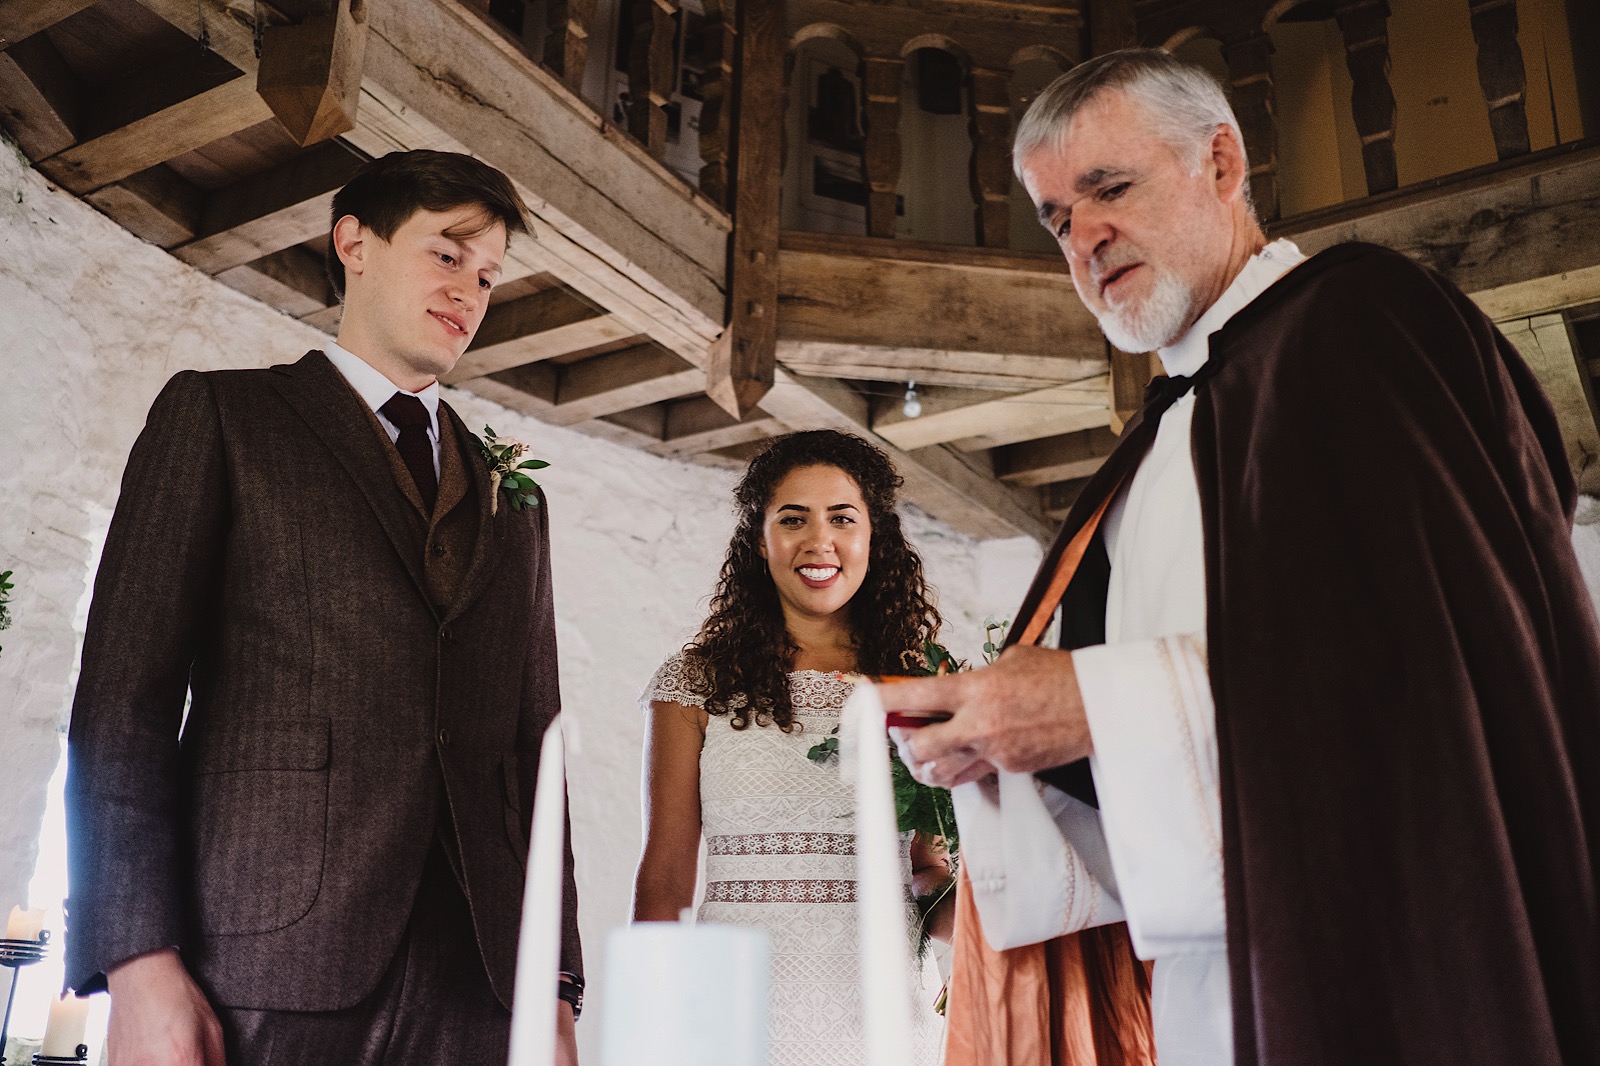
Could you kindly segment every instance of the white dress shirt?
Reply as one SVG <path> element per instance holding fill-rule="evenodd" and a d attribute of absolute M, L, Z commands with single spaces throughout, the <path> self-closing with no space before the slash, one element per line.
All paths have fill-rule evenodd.
<path fill-rule="evenodd" d="M 436 478 L 440 476 L 440 440 L 438 410 L 440 399 L 440 389 L 437 380 L 419 392 L 411 392 L 400 388 L 369 363 L 333 342 L 328 342 L 322 350 L 345 379 L 374 413 L 392 441 L 397 441 L 401 429 L 379 410 L 398 391 L 421 401 L 429 416 L 428 433 L 432 450 Z"/>
<path fill-rule="evenodd" d="M 1233 1048 L 1223 889 L 1220 800 L 1214 712 L 1207 671 L 1205 578 L 1199 493 L 1192 461 L 1191 430 L 1195 398 L 1191 391 L 1165 412 L 1150 450 L 1107 514 L 1103 529 L 1111 564 L 1104 645 L 1076 651 L 1074 659 L 1094 745 L 1092 761 L 1100 814 L 1026 775 L 1002 774 L 1000 782 L 955 790 L 962 849 L 986 934 L 995 948 L 1009 948 L 1125 917 L 1138 955 L 1155 961 L 1152 995 L 1157 1057 L 1163 1066 L 1232 1066 Z M 1209 358 L 1209 336 L 1306 257 L 1289 241 L 1279 240 L 1259 252 L 1184 337 L 1158 353 L 1169 375 L 1193 375 Z M 1063 908 L 1060 900 L 1087 898 L 1094 904 Z"/>

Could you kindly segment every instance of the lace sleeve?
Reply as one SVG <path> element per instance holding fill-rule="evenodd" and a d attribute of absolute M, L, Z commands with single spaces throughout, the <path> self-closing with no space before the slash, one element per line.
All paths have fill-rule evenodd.
<path fill-rule="evenodd" d="M 641 697 L 641 703 L 646 704 L 657 701 L 678 703 L 687 706 L 699 707 L 703 704 L 705 687 L 701 668 L 685 653 L 680 651 L 668 658 L 657 671 Z"/>

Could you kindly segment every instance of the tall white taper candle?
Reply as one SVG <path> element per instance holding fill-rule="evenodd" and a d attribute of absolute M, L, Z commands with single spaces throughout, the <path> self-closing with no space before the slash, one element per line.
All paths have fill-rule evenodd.
<path fill-rule="evenodd" d="M 856 848 L 858 867 L 858 911 L 862 952 L 862 987 L 868 1066 L 909 1066 L 913 1043 L 910 950 L 906 894 L 899 863 L 900 844 L 891 778 L 885 714 L 875 686 L 860 682 L 844 708 L 843 746 L 847 763 L 853 763 L 856 798 Z"/>
<path fill-rule="evenodd" d="M 541 747 L 517 959 L 509 1060 L 510 1066 L 551 1066 L 554 1061 L 558 974 L 561 936 L 565 793 L 564 748 L 559 714 L 548 727 Z"/>

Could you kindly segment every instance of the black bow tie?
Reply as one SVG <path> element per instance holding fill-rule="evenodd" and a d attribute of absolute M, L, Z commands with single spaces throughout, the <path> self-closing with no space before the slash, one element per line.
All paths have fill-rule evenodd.
<path fill-rule="evenodd" d="M 1145 396 L 1146 420 L 1157 417 L 1179 399 L 1214 375 L 1220 367 L 1219 360 L 1211 359 L 1192 375 L 1184 376 L 1156 376 L 1147 387 Z"/>

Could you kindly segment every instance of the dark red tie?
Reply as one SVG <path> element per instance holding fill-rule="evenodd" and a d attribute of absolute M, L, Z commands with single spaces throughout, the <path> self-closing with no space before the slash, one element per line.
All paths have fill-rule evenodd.
<path fill-rule="evenodd" d="M 380 407 L 380 412 L 400 429 L 399 435 L 395 443 L 418 489 L 427 512 L 432 513 L 437 493 L 437 479 L 429 430 L 431 420 L 423 403 L 414 396 L 398 392 Z"/>

